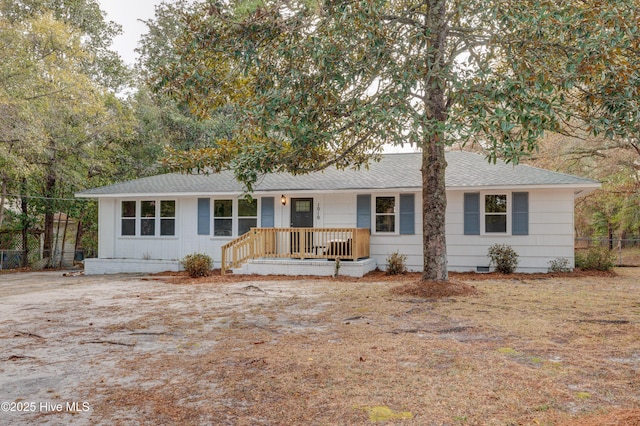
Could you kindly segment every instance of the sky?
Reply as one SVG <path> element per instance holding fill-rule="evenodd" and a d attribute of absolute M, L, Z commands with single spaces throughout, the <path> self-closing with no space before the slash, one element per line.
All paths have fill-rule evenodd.
<path fill-rule="evenodd" d="M 137 56 L 134 50 L 137 46 L 141 35 L 147 31 L 147 26 L 140 20 L 147 20 L 154 17 L 155 7 L 164 0 L 99 0 L 100 5 L 102 10 L 106 12 L 108 20 L 118 22 L 123 28 L 123 34 L 114 39 L 112 46 L 113 50 L 117 51 L 128 66 L 135 63 Z M 408 146 L 403 147 L 387 147 L 384 152 L 414 152 L 416 148 Z"/>
<path fill-rule="evenodd" d="M 113 21 L 123 26 L 123 34 L 114 39 L 112 46 L 113 50 L 117 51 L 125 62 L 129 65 L 134 65 L 137 56 L 134 51 L 137 45 L 141 35 L 147 31 L 147 26 L 140 20 L 147 20 L 154 17 L 154 9 L 156 5 L 160 4 L 162 0 L 99 0 L 100 5 L 102 10 L 106 12 L 108 20 Z"/>

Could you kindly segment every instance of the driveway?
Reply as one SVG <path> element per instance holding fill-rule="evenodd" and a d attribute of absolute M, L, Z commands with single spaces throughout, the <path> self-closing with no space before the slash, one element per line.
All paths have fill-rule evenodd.
<path fill-rule="evenodd" d="M 221 292 L 213 284 L 191 285 L 175 285 L 141 275 L 63 276 L 63 271 L 8 274 L 0 274 L 0 337 L 2 344 L 0 355 L 0 424 L 95 424 L 100 422 L 95 416 L 96 397 L 92 392 L 97 387 L 139 386 L 143 388 L 157 384 L 154 377 L 139 378 L 133 371 L 124 375 L 115 367 L 128 360 L 143 360 L 159 353 L 177 354 L 187 347 L 190 353 L 210 350 L 217 342 L 216 336 L 199 338 L 196 347 L 190 332 L 201 319 L 215 309 L 216 322 L 212 316 L 212 326 L 226 328 L 227 319 L 279 298 L 306 297 L 300 286 L 291 294 L 295 281 L 261 282 L 259 287 L 246 282 L 225 283 Z M 117 422 L 121 415 L 127 424 L 127 412 L 111 419 Z"/>

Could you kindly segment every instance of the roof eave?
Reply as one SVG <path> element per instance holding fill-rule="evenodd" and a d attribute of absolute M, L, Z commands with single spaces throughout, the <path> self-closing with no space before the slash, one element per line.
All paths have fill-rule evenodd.
<path fill-rule="evenodd" d="M 495 185 L 473 186 L 469 185 L 457 186 L 447 186 L 446 191 L 495 191 L 504 190 L 513 191 L 514 189 L 521 190 L 544 189 L 571 189 L 575 191 L 576 197 L 581 197 L 601 187 L 601 183 L 597 182 L 589 182 L 580 184 L 549 184 L 505 185 Z M 167 192 L 119 193 L 101 194 L 80 192 L 73 195 L 79 198 L 91 198 L 95 199 L 104 198 L 124 198 L 183 197 L 241 196 L 243 191 L 230 191 L 228 192 Z M 392 191 L 409 192 L 414 192 L 421 191 L 421 187 L 391 187 L 387 188 L 350 188 L 329 190 L 305 189 L 279 189 L 257 190 L 252 193 L 254 195 L 268 195 L 281 192 L 290 193 L 324 193 L 347 192 L 360 192 L 364 191 L 373 192 L 388 192 Z"/>
<path fill-rule="evenodd" d="M 471 190 L 478 191 L 488 191 L 509 190 L 507 191 L 520 190 L 547 189 L 573 189 L 577 191 L 588 191 L 590 192 L 601 187 L 601 183 L 597 182 L 587 182 L 589 183 L 574 184 L 534 184 L 512 185 L 485 185 L 473 186 L 469 185 L 455 186 L 447 186 L 447 191 L 467 191 Z"/>

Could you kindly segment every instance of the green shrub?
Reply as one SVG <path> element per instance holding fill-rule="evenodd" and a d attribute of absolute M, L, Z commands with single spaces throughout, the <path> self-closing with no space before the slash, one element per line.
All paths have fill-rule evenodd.
<path fill-rule="evenodd" d="M 562 257 L 551 260 L 551 261 L 548 262 L 550 266 L 549 267 L 549 272 L 555 273 L 562 272 L 570 272 L 571 270 L 568 265 L 569 265 L 569 259 Z"/>
<path fill-rule="evenodd" d="M 190 277 L 195 278 L 199 277 L 210 276 L 213 262 L 211 257 L 205 254 L 199 253 L 194 253 L 184 257 L 181 263 L 185 269 L 188 273 Z"/>
<path fill-rule="evenodd" d="M 400 254 L 397 251 L 388 256 L 387 261 L 387 269 L 386 271 L 387 275 L 396 275 L 405 274 L 407 271 L 406 263 L 407 257 L 406 255 Z"/>
<path fill-rule="evenodd" d="M 488 256 L 490 259 L 490 265 L 494 264 L 497 272 L 507 274 L 511 274 L 516 270 L 518 263 L 518 255 L 511 246 L 504 244 L 495 244 L 488 248 Z"/>
<path fill-rule="evenodd" d="M 575 259 L 575 264 L 577 268 L 584 270 L 590 270 L 607 271 L 612 269 L 614 265 L 614 253 L 610 251 L 605 247 L 592 247 L 585 251 L 576 252 Z"/>

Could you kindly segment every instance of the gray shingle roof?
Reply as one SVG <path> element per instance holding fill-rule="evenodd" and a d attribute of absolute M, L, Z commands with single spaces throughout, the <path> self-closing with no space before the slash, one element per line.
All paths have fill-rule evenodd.
<path fill-rule="evenodd" d="M 421 153 L 383 154 L 381 161 L 371 163 L 368 169 L 355 170 L 351 169 L 341 170 L 330 168 L 320 172 L 295 176 L 283 173 L 265 175 L 255 186 L 255 192 L 324 191 L 378 189 L 418 189 L 422 187 L 420 170 L 421 160 Z M 483 156 L 468 152 L 452 151 L 446 153 L 447 166 L 446 173 L 446 184 L 448 189 L 523 186 L 564 186 L 580 188 L 599 188 L 599 183 L 593 180 L 523 165 L 516 166 L 499 161 L 495 164 L 488 162 Z M 76 194 L 82 197 L 157 194 L 209 194 L 240 193 L 243 189 L 230 172 L 226 171 L 218 174 L 204 175 L 196 175 L 173 173 L 154 176 L 87 190 Z"/>

